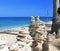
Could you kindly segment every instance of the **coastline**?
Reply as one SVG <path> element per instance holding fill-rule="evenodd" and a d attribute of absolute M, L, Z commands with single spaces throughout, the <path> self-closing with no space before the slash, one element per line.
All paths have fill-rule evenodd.
<path fill-rule="evenodd" d="M 1 40 L 5 40 L 8 47 L 11 47 L 14 48 L 14 47 L 12 47 L 13 44 L 15 46 L 14 44 L 16 44 L 17 41 L 17 36 L 21 30 L 25 30 L 23 31 L 25 33 L 28 33 L 26 34 L 29 37 L 30 35 L 29 35 L 29 30 L 28 29 L 30 28 L 28 27 L 29 26 L 29 24 L 27 24 L 22 26 L 15 26 L 15 27 L 10 27 L 10 28 L 3 29 L 3 31 L 2 30 L 0 31 L 0 38 Z M 52 21 L 44 22 L 42 20 L 41 23 L 45 24 L 45 28 L 46 28 L 46 30 L 50 30 L 52 24 Z M 53 47 L 53 49 L 50 49 L 50 51 L 54 49 L 57 51 L 58 49 L 54 46 L 56 43 L 53 42 L 58 42 L 59 43 L 60 41 L 59 42 L 57 40 L 54 40 L 52 41 L 54 44 L 52 45 L 52 42 L 51 45 L 49 45 L 52 48 Z M 25 39 L 22 39 L 25 44 Z M 58 46 L 58 43 L 57 46 Z M 28 41 L 30 40 L 30 39 Z M 25 32 L 24 31 L 25 31 Z M 2 32 L 2 33 L 1 33 Z M 29 36 L 28 35 L 29 35 Z M 27 41 L 27 40 L 26 41 Z"/>
<path fill-rule="evenodd" d="M 0 28 L 0 32 L 3 31 L 11 30 L 14 29 L 18 29 L 22 27 L 28 27 L 29 25 L 30 24 L 25 24 L 27 25 L 15 26 L 5 27 L 4 29 L 4 26 L 1 30 Z M 52 21 L 48 21 L 48 22 L 41 21 L 44 25 L 45 23 L 46 29 L 51 30 Z"/>
<path fill-rule="evenodd" d="M 29 25 L 30 24 L 25 24 L 27 25 L 17 26 L 5 27 L 1 28 L 0 31 L 11 30 L 12 29 L 16 29 L 22 27 L 28 27 Z"/>
<path fill-rule="evenodd" d="M 8 17 L 10 18 L 6 17 L 0 17 L 0 32 L 2 30 L 6 30 L 11 28 L 24 26 L 27 25 L 31 24 L 30 23 L 30 21 L 31 17 Z M 47 17 L 40 17 L 40 21 L 45 22 L 47 22 L 52 20 L 52 17 L 48 17 L 48 21 L 47 20 L 46 21 Z"/>

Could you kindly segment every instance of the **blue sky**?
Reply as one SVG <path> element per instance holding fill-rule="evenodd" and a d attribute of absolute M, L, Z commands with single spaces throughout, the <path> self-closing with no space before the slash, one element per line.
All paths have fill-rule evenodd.
<path fill-rule="evenodd" d="M 26 17 L 34 15 L 32 16 L 39 16 L 37 15 L 42 16 L 47 16 L 47 9 L 48 11 L 48 16 L 52 16 L 53 14 L 52 13 L 53 9 L 52 0 L 0 0 L 0 17 Z"/>

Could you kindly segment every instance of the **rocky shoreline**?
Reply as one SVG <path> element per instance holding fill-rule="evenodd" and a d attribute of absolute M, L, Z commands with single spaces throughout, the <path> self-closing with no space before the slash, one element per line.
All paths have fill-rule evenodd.
<path fill-rule="evenodd" d="M 55 33 L 54 34 L 51 34 L 47 32 L 48 29 L 50 31 L 49 28 L 51 28 L 50 26 L 51 26 L 51 23 L 50 23 L 50 26 L 47 24 L 46 23 L 43 23 L 40 21 L 39 17 L 38 17 L 35 19 L 33 16 L 31 17 L 31 23 L 30 26 L 25 26 L 25 27 L 18 27 L 18 28 L 13 28 L 8 30 L 0 31 L 0 39 L 6 42 L 6 43 L 1 44 L 1 46 L 5 44 L 8 48 L 7 48 L 8 50 L 5 50 L 5 51 L 59 51 L 60 49 L 57 49 L 60 48 L 60 47 L 57 46 L 60 46 L 58 44 L 60 41 L 58 41 L 58 39 L 56 39 L 56 37 L 55 37 Z M 1 51 L 3 51 L 4 48 L 1 49 Z M 45 24 L 46 24 L 46 25 Z M 47 25 L 47 26 L 46 26 Z M 59 39 L 60 40 L 60 39 Z M 0 47 L 1 48 L 1 47 Z"/>

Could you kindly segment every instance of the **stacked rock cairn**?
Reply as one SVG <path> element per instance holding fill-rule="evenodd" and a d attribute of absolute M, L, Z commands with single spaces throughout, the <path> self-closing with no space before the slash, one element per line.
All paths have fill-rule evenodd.
<path fill-rule="evenodd" d="M 47 39 L 47 31 L 45 30 L 45 26 L 44 23 L 40 21 L 40 17 L 38 16 L 38 17 L 36 17 L 36 19 L 33 16 L 31 16 L 31 23 L 29 27 L 30 34 L 34 41 L 41 43 L 41 41 L 43 41 L 41 48 L 42 47 L 42 51 L 45 50 L 45 51 L 48 51 L 48 48 L 49 48 L 48 41 L 46 40 Z M 44 45 L 47 45 L 46 47 Z M 47 47 L 48 47 L 48 48 Z M 46 48 L 47 48 L 47 49 Z"/>
<path fill-rule="evenodd" d="M 45 29 L 45 25 L 41 22 L 40 21 L 39 15 L 38 18 L 37 16 L 35 21 L 35 19 L 32 15 L 31 19 L 31 23 L 29 27 L 29 29 L 31 37 L 33 37 L 33 40 L 39 40 L 37 39 L 43 40 L 43 39 L 48 37 L 46 37 L 47 35 L 47 31 Z"/>

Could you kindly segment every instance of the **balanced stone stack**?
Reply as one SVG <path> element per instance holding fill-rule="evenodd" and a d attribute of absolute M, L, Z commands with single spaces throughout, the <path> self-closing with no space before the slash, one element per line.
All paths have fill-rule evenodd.
<path fill-rule="evenodd" d="M 34 37 L 35 33 L 35 19 L 32 15 L 31 18 L 31 23 L 29 27 L 29 30 L 31 37 Z"/>
<path fill-rule="evenodd" d="M 30 35 L 28 34 L 30 33 L 25 30 L 21 30 L 19 33 L 17 38 L 19 42 L 20 41 L 26 42 L 30 39 L 32 39 Z"/>
<path fill-rule="evenodd" d="M 45 25 L 41 22 L 40 21 L 39 15 L 36 19 L 36 22 L 34 18 L 34 23 L 32 25 L 33 19 L 32 20 L 33 17 L 31 19 L 32 21 L 30 27 L 29 26 L 30 32 L 31 37 L 32 36 L 34 40 L 40 39 L 40 37 L 45 38 L 46 38 L 47 33 L 45 29 Z"/>
<path fill-rule="evenodd" d="M 36 30 L 35 40 L 37 39 L 44 40 L 42 39 L 46 38 L 47 33 L 45 29 L 45 25 L 41 22 L 40 21 L 39 17 L 37 17 L 36 20 L 36 25 L 35 23 L 36 27 L 35 26 Z M 37 34 L 38 34 L 38 35 L 37 36 Z"/>
<path fill-rule="evenodd" d="M 31 25 L 34 25 L 35 24 L 35 20 L 34 16 L 31 16 Z"/>
<path fill-rule="evenodd" d="M 20 42 L 19 45 L 21 42 L 26 44 L 32 42 L 33 41 L 31 35 L 30 37 L 29 32 L 24 29 L 22 31 L 21 29 L 17 37 L 17 42 Z"/>

